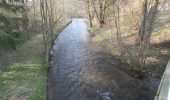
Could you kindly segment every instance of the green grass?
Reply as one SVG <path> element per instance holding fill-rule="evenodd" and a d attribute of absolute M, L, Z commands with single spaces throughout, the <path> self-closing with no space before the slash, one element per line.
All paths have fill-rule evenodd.
<path fill-rule="evenodd" d="M 25 99 L 32 100 L 45 100 L 46 98 L 46 71 L 45 67 L 43 41 L 42 35 L 36 35 L 25 43 L 23 45 L 20 49 L 19 47 L 19 51 L 17 54 L 13 59 L 16 59 L 8 66 L 2 66 L 4 67 L 0 69 L 0 100 L 12 100 L 10 99 L 21 100 Z"/>

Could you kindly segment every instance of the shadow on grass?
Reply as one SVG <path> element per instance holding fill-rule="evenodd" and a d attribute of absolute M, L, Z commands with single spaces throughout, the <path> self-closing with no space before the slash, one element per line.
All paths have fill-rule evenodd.
<path fill-rule="evenodd" d="M 151 44 L 151 48 L 149 49 L 147 63 L 146 61 L 147 66 L 145 67 L 149 67 L 150 71 L 151 71 L 157 74 L 161 77 L 164 72 L 165 69 L 168 62 L 170 58 L 170 41 L 168 41 L 164 42 L 155 44 Z"/>

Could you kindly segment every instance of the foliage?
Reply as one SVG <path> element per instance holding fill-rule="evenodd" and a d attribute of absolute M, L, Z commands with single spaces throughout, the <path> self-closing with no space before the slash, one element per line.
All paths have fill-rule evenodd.
<path fill-rule="evenodd" d="M 21 43 L 23 39 L 21 38 L 25 35 L 22 35 L 23 29 L 23 25 L 25 20 L 24 19 L 26 18 L 18 17 L 14 16 L 17 15 L 19 13 L 21 16 L 22 14 L 25 10 L 23 3 L 25 3 L 21 0 L 14 0 L 16 1 L 11 0 L 7 1 L 5 0 L 1 0 L 0 5 L 3 5 L 1 6 L 0 6 L 1 10 L 0 15 L 0 47 L 1 51 L 3 49 L 16 49 L 16 46 L 20 43 Z M 6 13 L 7 10 L 9 13 L 8 15 L 4 13 Z M 17 3 L 19 4 L 14 4 Z M 28 21 L 27 19 L 26 21 Z"/>

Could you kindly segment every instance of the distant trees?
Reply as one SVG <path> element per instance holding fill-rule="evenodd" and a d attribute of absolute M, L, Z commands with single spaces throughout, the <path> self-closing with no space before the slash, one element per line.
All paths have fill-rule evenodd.
<path fill-rule="evenodd" d="M 112 2 L 111 4 L 111 0 L 86 0 L 87 13 L 90 21 L 88 22 L 90 22 L 90 26 L 92 26 L 92 22 L 94 22 L 92 20 L 95 16 L 97 19 L 100 27 L 102 27 L 105 23 L 106 25 L 106 20 L 109 13 L 109 7 L 110 9 Z"/>
<path fill-rule="evenodd" d="M 106 20 L 108 9 L 109 8 L 111 4 L 111 0 L 97 0 L 96 2 L 93 0 L 92 1 L 93 7 L 96 14 L 96 16 L 99 22 L 101 28 L 103 25 L 104 24 L 106 23 Z"/>

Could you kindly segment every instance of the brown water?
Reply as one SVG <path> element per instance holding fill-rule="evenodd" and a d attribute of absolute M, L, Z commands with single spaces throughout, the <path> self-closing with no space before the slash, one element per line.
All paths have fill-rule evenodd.
<path fill-rule="evenodd" d="M 153 100 L 153 94 L 144 82 L 132 78 L 117 68 L 119 63 L 115 60 L 113 60 L 112 64 L 108 64 L 105 60 L 110 58 L 106 54 L 100 53 L 95 52 L 95 47 L 90 44 L 89 39 L 89 33 L 87 29 L 87 26 L 83 19 L 73 19 L 71 24 L 63 31 L 61 33 L 55 42 L 52 53 L 53 55 L 53 59 L 51 62 L 51 68 L 49 69 L 48 80 L 48 99 L 51 100 Z"/>

